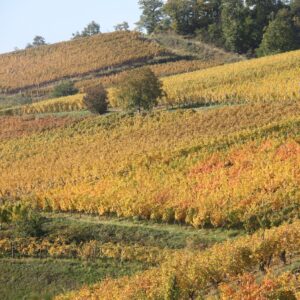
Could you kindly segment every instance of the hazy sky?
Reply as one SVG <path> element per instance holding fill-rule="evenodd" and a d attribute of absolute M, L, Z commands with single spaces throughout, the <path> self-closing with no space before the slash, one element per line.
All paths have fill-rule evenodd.
<path fill-rule="evenodd" d="M 70 39 L 73 33 L 77 31 L 81 31 L 89 22 L 93 20 L 100 24 L 102 32 L 112 31 L 115 24 L 125 21 L 127 21 L 133 29 L 135 23 L 139 18 L 140 12 L 137 4 L 138 0 L 0 0 L 0 53 L 12 51 L 15 47 L 24 48 L 27 43 L 32 41 L 34 35 L 42 35 L 46 40 L 46 42 L 52 43 Z"/>

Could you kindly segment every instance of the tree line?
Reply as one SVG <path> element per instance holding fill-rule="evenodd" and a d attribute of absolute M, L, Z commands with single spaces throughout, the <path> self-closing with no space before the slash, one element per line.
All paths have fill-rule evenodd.
<path fill-rule="evenodd" d="M 167 2 L 160 0 L 139 0 L 139 4 L 142 11 L 142 15 L 137 25 L 142 29 L 146 30 L 148 34 L 160 32 L 174 31 L 181 35 L 192 35 L 197 37 L 204 42 L 210 43 L 234 52 L 251 56 L 256 55 L 260 56 L 282 52 L 296 49 L 300 47 L 300 0 L 186 0 L 168 0 Z"/>
<path fill-rule="evenodd" d="M 72 38 L 70 39 L 76 39 L 84 37 L 92 36 L 94 35 L 101 34 L 101 28 L 100 24 L 94 21 L 89 22 L 86 27 L 84 27 L 82 31 L 77 31 L 74 33 L 72 33 Z M 42 36 L 36 35 L 33 39 L 32 43 L 28 43 L 26 46 L 26 49 L 43 46 L 43 45 L 47 45 L 45 38 Z M 115 31 L 129 31 L 129 26 L 128 22 L 125 21 L 123 22 L 115 25 L 114 28 Z M 15 48 L 15 50 L 20 50 L 17 48 Z"/>
<path fill-rule="evenodd" d="M 261 56 L 283 52 L 300 48 L 300 0 L 170 0 L 166 1 L 160 0 L 139 0 L 138 3 L 142 13 L 139 20 L 136 24 L 136 30 L 143 31 L 149 34 L 175 32 L 180 35 L 194 36 L 202 41 L 230 51 L 251 56 Z M 72 33 L 72 39 L 90 36 L 101 33 L 100 25 L 93 20 L 80 32 Z M 27 48 L 41 46 L 46 44 L 45 39 L 40 36 L 36 36 L 31 44 L 27 44 Z M 114 26 L 115 31 L 129 31 L 129 24 L 125 21 Z"/>

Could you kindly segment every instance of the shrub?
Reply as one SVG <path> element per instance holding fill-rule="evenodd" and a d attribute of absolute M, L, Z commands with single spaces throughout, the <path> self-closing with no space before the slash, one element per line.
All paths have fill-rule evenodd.
<path fill-rule="evenodd" d="M 12 221 L 15 226 L 16 232 L 19 235 L 25 237 L 39 237 L 43 235 L 44 233 L 42 226 L 44 221 L 42 216 L 36 211 L 26 206 L 20 204 L 15 206 L 12 209 Z"/>
<path fill-rule="evenodd" d="M 107 98 L 107 93 L 103 85 L 97 85 L 99 86 L 90 87 L 85 89 L 85 94 L 83 101 L 88 110 L 92 112 L 93 113 L 103 114 L 103 113 L 107 112 L 108 107 Z"/>
<path fill-rule="evenodd" d="M 70 81 L 66 81 L 61 83 L 55 87 L 52 95 L 56 98 L 63 97 L 71 95 L 77 94 L 79 90 L 78 89 L 74 87 L 74 83 Z"/>
<path fill-rule="evenodd" d="M 151 110 L 158 102 L 158 98 L 163 96 L 162 84 L 155 74 L 154 74 L 150 68 L 145 67 L 140 69 L 131 71 L 125 74 L 122 80 L 117 87 L 110 95 L 111 96 L 110 101 L 116 105 L 124 109 L 133 111 L 137 110 L 140 112 L 142 109 L 147 110 Z"/>

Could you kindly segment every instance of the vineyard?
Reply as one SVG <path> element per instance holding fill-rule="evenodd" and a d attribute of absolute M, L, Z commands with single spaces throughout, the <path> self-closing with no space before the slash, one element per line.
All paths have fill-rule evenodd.
<path fill-rule="evenodd" d="M 247 103 L 262 102 L 271 104 L 275 102 L 281 101 L 300 100 L 299 85 L 300 51 L 295 51 L 282 54 L 225 65 L 185 74 L 169 77 L 163 80 L 165 90 L 168 96 L 166 100 L 166 104 L 171 105 L 199 104 L 228 103 Z"/>
<path fill-rule="evenodd" d="M 183 59 L 178 61 L 158 64 L 154 64 L 149 66 L 152 71 L 159 77 L 169 76 L 171 75 L 190 72 L 198 70 L 201 70 L 220 65 L 226 63 L 226 60 L 222 57 L 207 61 L 203 60 L 187 60 Z M 124 71 L 113 75 L 96 78 L 90 79 L 81 80 L 77 82 L 76 81 L 76 85 L 80 90 L 84 90 L 84 88 L 93 85 L 100 84 L 100 83 L 109 88 L 110 87 L 115 85 L 119 83 L 127 72 L 128 71 Z"/>
<path fill-rule="evenodd" d="M 117 32 L 115 33 L 103 34 L 62 43 L 46 46 L 0 55 L 0 91 L 7 92 L 17 90 L 27 87 L 38 87 L 43 84 L 52 82 L 67 78 L 77 77 L 82 75 L 132 64 L 134 63 L 145 62 L 156 57 L 162 57 L 168 55 L 166 51 L 156 43 L 145 40 L 137 33 L 129 32 Z"/>
<path fill-rule="evenodd" d="M 189 37 L 154 35 L 147 38 L 136 32 L 123 31 L 92 36 L 0 55 L 0 232 L 0 299 L 115 300 L 300 300 L 300 80 L 300 50 L 251 60 L 219 49 Z M 144 91 L 150 86 L 151 93 L 161 84 L 151 73 L 141 89 L 134 79 L 117 101 L 114 97 L 121 89 L 120 84 L 131 69 L 139 69 L 147 65 L 162 82 L 162 90 L 153 110 L 148 110 L 139 103 L 155 100 Z M 92 93 L 85 89 L 102 83 L 107 90 L 108 104 L 105 91 Z M 56 95 L 73 95 L 51 98 L 54 86 L 65 79 L 70 79 L 64 88 L 57 86 Z M 102 116 L 90 112 L 100 103 L 94 103 L 98 95 L 104 108 Z M 125 97 L 129 105 L 124 110 L 117 106 Z"/>
<path fill-rule="evenodd" d="M 31 115 L 47 113 L 66 112 L 81 110 L 85 108 L 83 101 L 83 94 L 77 94 L 77 95 L 58 98 L 45 100 L 30 104 L 8 108 L 0 110 L 0 115 Z"/>
<path fill-rule="evenodd" d="M 206 106 L 220 104 L 269 103 L 284 102 L 292 102 L 300 99 L 298 76 L 300 65 L 300 52 L 297 51 L 274 56 L 229 64 L 222 66 L 212 67 L 216 64 L 221 64 L 221 62 L 185 61 L 155 65 L 150 68 L 159 76 L 190 71 L 194 69 L 203 69 L 203 70 L 174 76 L 164 77 L 162 79 L 166 96 L 160 99 L 160 104 L 169 107 L 200 105 Z M 15 115 L 45 113 L 49 113 L 81 110 L 85 108 L 82 102 L 82 93 L 78 95 L 55 99 L 46 100 L 31 104 L 4 109 L 0 110 L 0 115 Z M 126 74 L 126 71 L 110 76 L 96 79 L 82 80 L 75 85 L 83 91 L 85 87 L 91 86 L 101 83 L 108 87 L 110 96 L 109 99 L 112 105 L 114 102 L 114 86 L 118 84 Z"/>
<path fill-rule="evenodd" d="M 262 226 L 270 226 L 291 219 L 299 214 L 298 191 L 299 179 L 299 105 L 297 102 L 289 105 L 285 104 L 270 107 L 266 105 L 226 107 L 207 111 L 198 111 L 158 112 L 146 117 L 141 116 L 131 117 L 113 115 L 102 118 L 90 118 L 66 127 L 28 136 L 18 140 L 6 140 L 1 143 L 1 167 L 0 190 L 2 197 L 14 197 L 33 204 L 41 208 L 57 211 L 75 211 L 105 215 L 114 213 L 121 217 L 137 216 L 147 219 L 169 222 L 181 222 L 198 227 L 242 227 L 250 231 Z M 108 151 L 113 147 L 115 151 Z M 266 219 L 261 220 L 260 215 Z"/>
<path fill-rule="evenodd" d="M 179 252 L 170 257 L 158 268 L 130 277 L 113 280 L 109 279 L 91 288 L 85 288 L 78 292 L 57 297 L 56 299 L 150 299 L 165 299 L 168 295 L 177 294 L 178 299 L 195 299 L 209 296 L 210 290 L 215 289 L 214 296 L 223 299 L 242 299 L 237 296 L 246 296 L 249 292 L 249 299 L 278 299 L 279 295 L 284 296 L 288 299 L 295 299 L 295 293 L 299 297 L 297 290 L 300 281 L 289 271 L 280 277 L 275 278 L 265 274 L 265 281 L 259 286 L 252 277 L 252 285 L 246 283 L 247 278 L 251 283 L 251 277 L 248 273 L 258 269 L 271 268 L 277 265 L 286 263 L 286 255 L 295 260 L 299 254 L 299 244 L 300 240 L 299 231 L 299 221 L 292 224 L 286 225 L 237 240 L 223 243 L 201 253 Z M 236 282 L 239 278 L 246 284 L 236 291 L 230 286 L 230 282 Z M 260 292 L 261 298 L 256 298 Z"/>

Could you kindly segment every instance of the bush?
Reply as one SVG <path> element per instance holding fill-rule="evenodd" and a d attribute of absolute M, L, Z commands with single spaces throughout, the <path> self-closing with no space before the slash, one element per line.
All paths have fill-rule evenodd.
<path fill-rule="evenodd" d="M 42 216 L 36 211 L 26 206 L 20 204 L 15 206 L 12 209 L 12 221 L 15 226 L 16 232 L 19 236 L 28 237 L 39 237 L 43 235 L 44 233 L 42 227 L 44 220 Z"/>
<path fill-rule="evenodd" d="M 140 69 L 131 71 L 127 73 L 117 87 L 110 94 L 111 98 L 110 99 L 111 103 L 124 109 L 132 111 L 138 110 L 140 112 L 142 109 L 147 110 L 151 110 L 154 106 L 158 104 L 158 98 L 163 96 L 162 84 L 155 74 L 154 74 L 150 68 L 145 67 Z"/>
<path fill-rule="evenodd" d="M 103 85 L 97 85 L 99 86 L 90 87 L 85 89 L 85 94 L 83 101 L 88 110 L 92 112 L 93 113 L 103 114 L 107 111 L 108 107 L 107 98 L 107 93 Z"/>
<path fill-rule="evenodd" d="M 70 81 L 66 81 L 61 83 L 55 87 L 53 93 L 52 92 L 53 97 L 57 98 L 77 94 L 79 90 L 78 89 L 74 87 L 74 83 Z"/>

